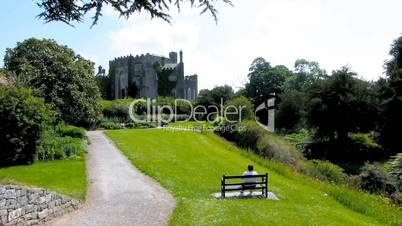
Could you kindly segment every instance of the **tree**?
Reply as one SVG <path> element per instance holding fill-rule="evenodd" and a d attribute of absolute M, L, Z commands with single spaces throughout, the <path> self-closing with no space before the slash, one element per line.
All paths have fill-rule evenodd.
<path fill-rule="evenodd" d="M 46 103 L 50 103 L 54 107 L 58 114 L 58 118 L 72 124 L 87 127 L 91 126 L 98 121 L 100 114 L 100 107 L 98 101 L 100 95 L 93 72 L 94 68 L 94 64 L 90 61 L 83 58 L 79 55 L 75 54 L 73 50 L 65 46 L 59 45 L 55 41 L 46 39 L 40 40 L 32 38 L 16 44 L 16 48 L 6 50 L 4 61 L 6 69 L 10 71 L 16 79 L 18 85 L 32 88 L 35 95 L 44 98 Z"/>
<path fill-rule="evenodd" d="M 282 65 L 271 67 L 270 63 L 265 60 L 265 59 L 260 57 L 254 60 L 249 69 L 250 74 L 249 72 L 248 77 L 250 82 L 246 84 L 246 90 L 247 96 L 253 100 L 254 106 L 257 106 L 266 101 L 271 97 L 273 93 L 278 94 L 282 93 L 283 90 L 282 87 L 286 79 L 292 75 L 292 72 Z"/>
<path fill-rule="evenodd" d="M 289 77 L 286 81 L 284 86 L 286 90 L 295 90 L 304 92 L 308 90 L 315 84 L 319 81 L 326 78 L 327 74 L 325 70 L 321 69 L 318 62 L 312 61 L 308 61 L 304 59 L 298 59 L 295 63 L 293 76 Z"/>
<path fill-rule="evenodd" d="M 283 86 L 283 93 L 279 95 L 280 99 L 280 103 L 278 105 L 278 113 L 276 119 L 276 127 L 289 130 L 297 129 L 299 126 L 303 126 L 306 109 L 307 93 L 315 86 L 319 84 L 319 82 L 327 77 L 326 71 L 320 68 L 318 63 L 314 61 L 308 61 L 304 59 L 297 59 L 294 65 L 294 72 L 291 76 L 287 78 Z"/>
<path fill-rule="evenodd" d="M 240 96 L 227 101 L 226 100 L 225 107 L 229 113 L 228 115 L 227 113 L 227 119 L 234 122 L 234 121 L 238 122 L 243 121 L 249 119 L 253 119 L 254 115 L 252 102 L 247 98 L 243 96 Z"/>
<path fill-rule="evenodd" d="M 232 5 L 231 0 L 198 0 L 200 1 L 192 0 L 188 1 L 180 0 L 140 0 L 142 1 L 134 0 L 36 0 L 37 4 L 43 11 L 37 16 L 43 19 L 47 22 L 56 21 L 60 21 L 70 25 L 73 22 L 82 22 L 85 15 L 92 10 L 96 12 L 92 18 L 94 26 L 102 15 L 105 6 L 109 6 L 118 13 L 120 17 L 129 18 L 132 14 L 144 11 L 150 14 L 151 18 L 159 18 L 169 22 L 171 18 L 169 11 L 172 6 L 176 8 L 180 11 L 182 4 L 190 4 L 192 7 L 201 8 L 201 14 L 209 11 L 217 22 L 217 11 L 213 4 L 220 1 Z"/>
<path fill-rule="evenodd" d="M 234 92 L 232 87 L 228 85 L 223 85 L 225 86 L 217 86 L 210 90 L 206 89 L 200 90 L 199 94 L 198 94 L 196 102 L 198 105 L 202 105 L 206 107 L 213 105 L 220 107 L 218 106 L 222 103 L 221 102 L 225 103 L 228 100 L 232 99 L 234 95 Z"/>
<path fill-rule="evenodd" d="M 385 91 L 383 93 L 383 97 L 384 101 L 382 105 L 382 109 L 381 116 L 382 120 L 380 132 L 381 132 L 380 139 L 381 144 L 392 154 L 396 153 L 401 152 L 402 148 L 400 140 L 400 136 L 398 132 L 402 126 L 402 117 L 401 119 L 402 111 L 402 36 L 393 42 L 390 52 L 392 59 L 386 62 L 387 81 L 388 81 Z"/>
<path fill-rule="evenodd" d="M 373 124 L 372 119 L 375 118 L 375 110 L 370 106 L 367 95 L 370 91 L 367 83 L 356 78 L 356 74 L 350 71 L 346 66 L 341 69 L 333 72 L 332 76 L 322 81 L 317 89 L 311 91 L 308 109 L 307 118 L 309 125 L 316 130 L 316 138 L 323 140 L 345 142 L 348 138 L 348 132 L 366 132 L 373 128 Z"/>
<path fill-rule="evenodd" d="M 276 119 L 276 127 L 288 130 L 292 130 L 297 129 L 305 115 L 305 94 L 299 91 L 295 90 L 289 90 L 285 92 L 280 96 L 280 105 L 279 103 Z"/>
<path fill-rule="evenodd" d="M 49 106 L 45 104 L 43 98 L 38 98 L 33 96 L 31 90 L 24 88 L 17 88 L 11 85 L 9 86 L 0 86 L 0 116 L 1 120 L 0 127 L 0 166 L 19 164 L 27 164 L 32 163 L 37 147 L 37 142 L 45 128 L 45 126 L 53 121 L 53 112 Z"/>

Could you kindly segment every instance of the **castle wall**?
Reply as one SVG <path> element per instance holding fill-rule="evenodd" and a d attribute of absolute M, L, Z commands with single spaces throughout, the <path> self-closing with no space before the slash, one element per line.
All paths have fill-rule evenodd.
<path fill-rule="evenodd" d="M 114 99 L 127 97 L 129 85 L 134 81 L 138 89 L 138 97 L 151 98 L 158 96 L 158 86 L 157 73 L 154 66 L 157 61 L 160 65 L 171 64 L 175 67 L 172 73 L 177 79 L 175 90 L 172 90 L 172 96 L 176 98 L 186 98 L 187 94 L 186 87 L 186 82 L 184 76 L 184 71 L 183 54 L 180 50 L 179 63 L 177 63 L 177 52 L 169 52 L 169 58 L 161 56 L 157 56 L 149 54 L 138 56 L 129 56 L 116 58 L 109 62 L 110 74 L 114 74 Z M 194 92 L 193 87 L 191 92 Z"/>

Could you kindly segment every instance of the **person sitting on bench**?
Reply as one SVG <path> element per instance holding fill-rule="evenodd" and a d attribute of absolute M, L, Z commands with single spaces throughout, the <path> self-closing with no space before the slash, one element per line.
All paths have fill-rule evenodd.
<path fill-rule="evenodd" d="M 243 174 L 243 176 L 257 175 L 259 174 L 255 171 L 254 170 L 254 166 L 251 164 L 249 164 L 246 171 Z M 257 178 L 243 178 L 243 183 L 255 183 L 257 182 Z M 243 188 L 253 188 L 257 185 L 253 184 L 249 185 L 245 184 L 244 186 L 243 184 Z M 243 191 L 240 192 L 243 193 Z M 250 193 L 252 192 L 251 190 Z"/>

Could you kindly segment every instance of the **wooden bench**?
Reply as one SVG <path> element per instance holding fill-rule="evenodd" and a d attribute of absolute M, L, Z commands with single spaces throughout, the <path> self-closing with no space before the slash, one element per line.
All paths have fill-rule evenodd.
<path fill-rule="evenodd" d="M 221 197 L 225 199 L 225 192 L 228 191 L 235 191 L 256 190 L 261 190 L 262 194 L 266 198 L 268 198 L 268 173 L 264 173 L 266 174 L 257 175 L 239 176 L 229 176 L 223 175 L 221 179 Z M 230 181 L 232 181 L 236 179 L 240 179 L 242 180 L 245 178 L 257 178 L 257 182 L 246 183 L 240 182 L 242 183 L 230 183 Z M 261 178 L 260 180 L 258 179 Z"/>

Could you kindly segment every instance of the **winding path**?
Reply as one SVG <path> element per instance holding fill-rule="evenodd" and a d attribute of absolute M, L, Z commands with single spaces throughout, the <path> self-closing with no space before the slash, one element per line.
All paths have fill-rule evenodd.
<path fill-rule="evenodd" d="M 175 205 L 174 198 L 153 179 L 145 175 L 133 166 L 129 160 L 125 157 L 101 131 L 91 131 L 86 134 L 89 136 L 90 144 L 88 149 L 87 162 L 88 189 L 86 203 L 84 208 L 78 212 L 65 216 L 50 224 L 55 225 L 94 225 L 98 226 L 105 225 L 167 225 L 169 217 Z"/>

